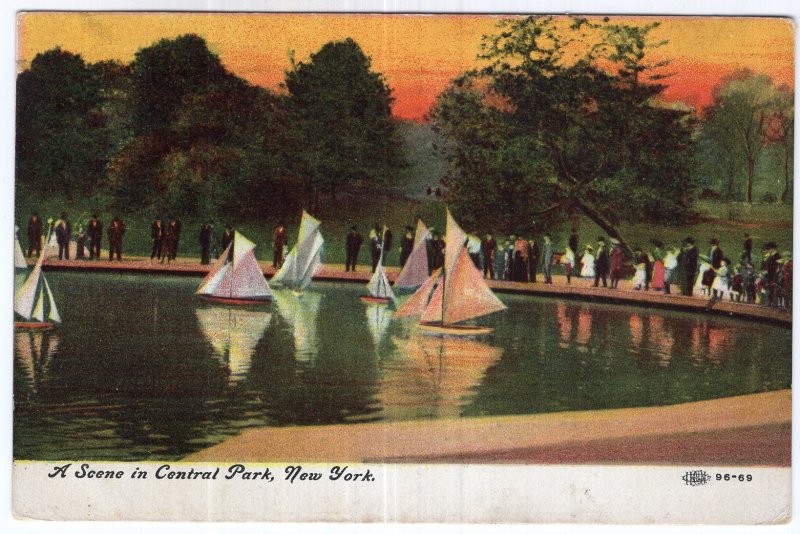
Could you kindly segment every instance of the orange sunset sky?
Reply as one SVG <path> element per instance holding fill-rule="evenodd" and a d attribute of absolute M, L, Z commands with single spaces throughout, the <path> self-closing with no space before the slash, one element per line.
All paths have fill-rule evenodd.
<path fill-rule="evenodd" d="M 294 49 L 296 60 L 304 61 L 327 41 L 353 37 L 372 59 L 373 69 L 383 73 L 395 96 L 394 114 L 401 118 L 420 120 L 449 80 L 461 71 L 475 67 L 481 35 L 493 32 L 500 17 L 464 15 L 359 15 L 128 13 L 29 13 L 18 16 L 18 68 L 25 69 L 36 54 L 57 46 L 82 55 L 89 63 L 110 58 L 129 63 L 137 50 L 163 38 L 170 38 L 187 33 L 197 33 L 203 37 L 229 70 L 255 84 L 274 89 L 278 87 L 289 64 L 289 51 Z M 743 67 L 770 75 L 777 84 L 794 82 L 794 28 L 787 19 L 698 17 L 672 18 L 636 17 L 615 18 L 611 20 L 644 23 L 659 19 L 663 24 L 653 33 L 654 40 L 668 39 L 670 43 L 653 51 L 653 60 L 668 59 L 673 63 L 664 71 L 675 74 L 664 82 L 668 84 L 666 99 L 681 101 L 698 109 L 710 102 L 712 89 L 727 72 Z"/>

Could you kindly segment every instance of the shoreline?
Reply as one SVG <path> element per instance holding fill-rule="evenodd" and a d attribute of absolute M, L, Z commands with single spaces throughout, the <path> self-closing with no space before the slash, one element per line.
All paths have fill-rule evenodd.
<path fill-rule="evenodd" d="M 791 465 L 791 389 L 665 406 L 510 416 L 497 416 L 385 423 L 361 423 L 320 426 L 266 427 L 252 429 L 181 459 L 190 462 L 264 462 L 445 463 L 568 464 L 701 465 L 755 465 L 787 467 Z"/>
<path fill-rule="evenodd" d="M 499 293 L 556 297 L 565 299 L 629 305 L 651 308 L 669 309 L 712 314 L 771 323 L 791 327 L 792 313 L 786 310 L 723 300 L 713 300 L 697 296 L 667 295 L 660 292 L 633 290 L 631 280 L 623 280 L 617 289 L 594 287 L 589 281 L 573 277 L 573 284 L 567 284 L 564 275 L 553 275 L 554 284 L 488 280 L 488 286 Z M 199 265 L 199 260 L 194 258 L 182 258 L 169 264 L 156 263 L 144 257 L 130 257 L 122 261 L 94 260 L 66 260 L 46 259 L 43 264 L 43 271 L 90 271 L 201 277 L 206 275 L 211 266 Z M 367 283 L 371 277 L 370 265 L 359 265 L 357 272 L 345 272 L 343 265 L 325 264 L 313 280 L 330 282 Z M 259 265 L 266 278 L 271 278 L 275 272 L 270 262 L 260 261 Z M 388 266 L 385 271 L 390 282 L 394 282 L 400 267 Z"/>

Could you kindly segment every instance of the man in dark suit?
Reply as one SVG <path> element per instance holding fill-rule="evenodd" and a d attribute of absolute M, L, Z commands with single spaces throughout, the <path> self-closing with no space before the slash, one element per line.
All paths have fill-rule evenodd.
<path fill-rule="evenodd" d="M 539 264 L 540 254 L 540 249 L 538 244 L 535 238 L 531 238 L 529 241 L 529 253 L 528 264 L 529 278 L 530 282 L 535 283 Z"/>
<path fill-rule="evenodd" d="M 41 253 L 42 244 L 43 224 L 42 220 L 37 213 L 33 213 L 29 221 L 27 229 L 28 248 L 27 253 L 28 257 L 32 256 L 33 252 L 36 252 L 37 258 Z"/>
<path fill-rule="evenodd" d="M 118 261 L 121 261 L 121 255 L 123 239 L 125 231 L 125 223 L 117 217 L 114 217 L 111 222 L 108 230 L 109 242 L 110 244 L 109 259 L 111 261 L 115 252 L 116 252 Z"/>
<path fill-rule="evenodd" d="M 153 221 L 151 225 L 151 241 L 152 243 L 151 260 L 155 258 L 160 260 L 162 256 L 163 241 L 165 230 L 162 221 L 158 218 Z"/>
<path fill-rule="evenodd" d="M 391 230 L 388 226 L 385 225 L 382 237 L 383 244 L 382 257 L 382 264 L 385 265 L 387 264 L 387 259 L 392 248 L 393 244 L 393 234 Z"/>
<path fill-rule="evenodd" d="M 497 243 L 491 232 L 487 232 L 481 242 L 481 253 L 483 257 L 483 268 L 484 278 L 495 279 L 494 263 L 497 247 Z"/>
<path fill-rule="evenodd" d="M 71 238 L 71 225 L 68 219 L 68 214 L 65 212 L 61 212 L 61 218 L 56 222 L 55 229 L 56 237 L 59 248 L 59 260 L 64 259 L 69 260 L 69 245 Z"/>
<path fill-rule="evenodd" d="M 279 223 L 274 229 L 273 236 L 273 260 L 272 265 L 274 269 L 278 269 L 283 265 L 284 257 L 284 249 L 288 241 L 287 231 L 283 223 Z"/>
<path fill-rule="evenodd" d="M 698 251 L 694 244 L 694 240 L 689 236 L 685 241 L 686 245 L 682 252 L 682 263 L 683 271 L 685 275 L 683 289 L 683 295 L 688 296 L 692 296 L 692 291 L 697 273 L 698 255 Z"/>
<path fill-rule="evenodd" d="M 413 250 L 414 240 L 414 232 L 411 226 L 405 226 L 405 232 L 401 240 L 400 264 L 403 268 L 407 260 Z"/>
<path fill-rule="evenodd" d="M 222 249 L 223 253 L 228 246 L 233 240 L 234 236 L 234 232 L 230 225 L 226 225 L 223 232 L 221 240 Z"/>
<path fill-rule="evenodd" d="M 597 252 L 595 262 L 595 274 L 594 287 L 598 287 L 600 279 L 601 281 L 602 279 L 603 287 L 607 287 L 607 278 L 609 271 L 609 256 L 607 247 L 604 239 L 600 237 L 597 244 Z"/>
<path fill-rule="evenodd" d="M 723 250 L 719 247 L 718 239 L 714 238 L 710 240 L 711 247 L 710 254 L 710 258 L 712 266 L 715 270 L 719 269 L 724 256 Z"/>
<path fill-rule="evenodd" d="M 201 265 L 207 265 L 210 263 L 210 251 L 213 228 L 210 223 L 207 222 L 203 224 L 200 232 L 201 258 Z"/>
<path fill-rule="evenodd" d="M 181 221 L 175 217 L 170 217 L 170 221 L 167 228 L 171 236 L 170 241 L 170 245 L 167 251 L 165 251 L 168 255 L 168 259 L 174 261 L 176 258 L 181 232 Z"/>
<path fill-rule="evenodd" d="M 355 272 L 359 254 L 363 239 L 361 235 L 357 230 L 355 224 L 350 230 L 346 237 L 346 272 L 351 270 Z"/>
<path fill-rule="evenodd" d="M 98 217 L 97 213 L 94 213 L 88 224 L 87 235 L 90 241 L 90 259 L 100 258 L 100 253 L 101 249 L 103 226 L 102 222 Z"/>

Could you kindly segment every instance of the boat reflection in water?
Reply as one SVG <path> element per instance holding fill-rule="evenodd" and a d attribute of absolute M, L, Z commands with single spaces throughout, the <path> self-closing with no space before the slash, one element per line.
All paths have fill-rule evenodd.
<path fill-rule="evenodd" d="M 46 330 L 42 331 L 27 331 L 15 331 L 14 338 L 15 355 L 28 380 L 32 393 L 36 394 L 46 377 L 49 364 L 53 356 L 57 353 L 59 345 L 59 337 L 55 332 Z"/>
<path fill-rule="evenodd" d="M 300 295 L 285 289 L 275 291 L 274 297 L 278 312 L 281 316 L 290 326 L 293 332 L 296 360 L 303 362 L 309 362 L 315 359 L 319 352 L 319 341 L 317 335 L 317 320 L 320 310 L 322 294 L 312 291 L 306 291 Z"/>
<path fill-rule="evenodd" d="M 469 403 L 488 368 L 501 358 L 503 350 L 472 338 L 434 337 L 417 332 L 406 340 L 393 339 L 400 349 L 401 356 L 382 363 L 383 370 L 380 390 L 377 395 L 386 418 L 392 420 L 427 418 L 452 418 L 461 416 L 462 407 Z"/>
<path fill-rule="evenodd" d="M 379 304 L 366 305 L 366 310 L 367 324 L 374 343 L 376 353 L 380 353 L 381 344 L 391 321 L 393 314 L 392 310 L 387 306 Z"/>
<path fill-rule="evenodd" d="M 223 366 L 227 367 L 229 374 L 229 383 L 234 384 L 244 379 L 250 368 L 252 356 L 257 344 L 264 334 L 271 321 L 271 313 L 267 312 L 227 307 L 206 307 L 197 309 L 195 313 L 202 332 L 206 339 L 211 343 L 215 354 L 220 360 Z"/>

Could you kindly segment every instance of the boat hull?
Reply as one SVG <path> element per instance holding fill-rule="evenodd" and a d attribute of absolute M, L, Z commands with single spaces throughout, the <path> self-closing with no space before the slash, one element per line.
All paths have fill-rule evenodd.
<path fill-rule="evenodd" d="M 215 303 L 234 305 L 255 305 L 267 303 L 273 300 L 269 297 L 252 298 L 250 299 L 240 298 L 235 298 L 221 297 L 209 295 L 198 295 L 204 300 Z"/>
<path fill-rule="evenodd" d="M 14 325 L 15 329 L 30 330 L 44 330 L 54 328 L 56 324 L 55 322 L 35 322 L 15 321 Z"/>
<path fill-rule="evenodd" d="M 363 302 L 373 304 L 389 304 L 392 300 L 389 298 L 375 297 L 367 295 L 363 295 L 359 297 Z"/>
<path fill-rule="evenodd" d="M 493 329 L 489 327 L 454 325 L 444 325 L 440 323 L 431 323 L 421 322 L 418 327 L 426 334 L 444 336 L 469 337 L 487 335 L 491 333 Z"/>

